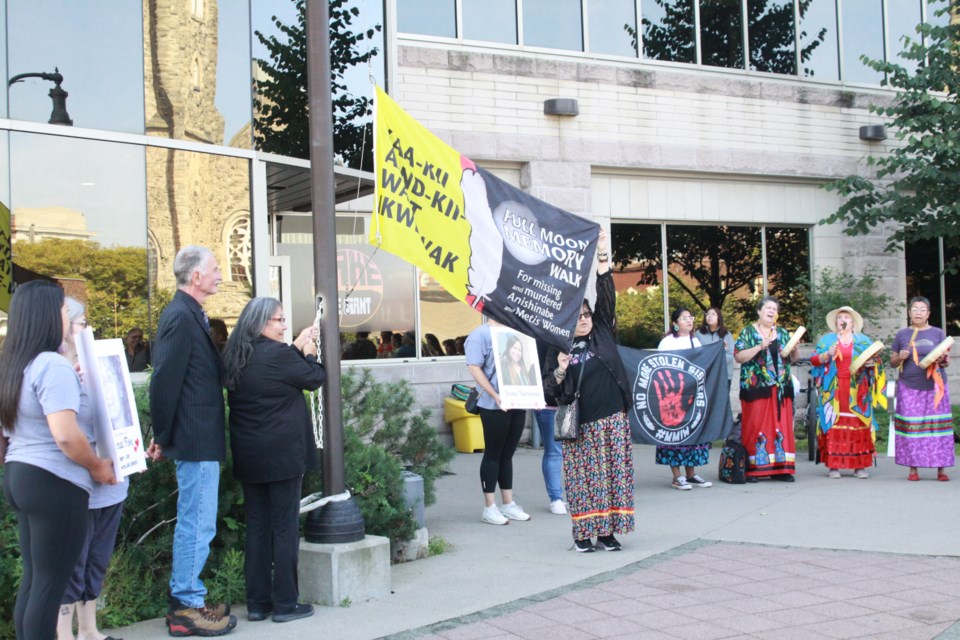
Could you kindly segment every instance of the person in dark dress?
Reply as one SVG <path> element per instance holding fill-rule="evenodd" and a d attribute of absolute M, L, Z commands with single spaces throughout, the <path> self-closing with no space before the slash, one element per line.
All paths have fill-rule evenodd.
<path fill-rule="evenodd" d="M 312 326 L 303 330 L 291 346 L 283 342 L 286 323 L 280 302 L 272 298 L 258 297 L 246 304 L 227 343 L 223 356 L 229 407 L 230 440 L 234 475 L 243 487 L 246 517 L 245 575 L 249 621 L 260 621 L 272 614 L 274 622 L 284 622 L 313 615 L 313 605 L 299 602 L 297 575 L 299 544 L 299 506 L 303 473 L 319 467 L 309 410 L 303 391 L 318 389 L 326 379 L 325 369 L 317 360 L 316 329 Z"/>

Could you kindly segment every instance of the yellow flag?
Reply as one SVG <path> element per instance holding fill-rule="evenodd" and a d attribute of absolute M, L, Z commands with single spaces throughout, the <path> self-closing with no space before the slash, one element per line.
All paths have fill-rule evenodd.
<path fill-rule="evenodd" d="M 451 295 L 504 324 L 566 350 L 571 343 L 596 250 L 599 227 L 596 223 L 550 205 L 504 182 L 437 138 L 378 88 L 376 96 L 375 146 L 376 204 L 368 241 L 412 263 L 435 278 Z"/>

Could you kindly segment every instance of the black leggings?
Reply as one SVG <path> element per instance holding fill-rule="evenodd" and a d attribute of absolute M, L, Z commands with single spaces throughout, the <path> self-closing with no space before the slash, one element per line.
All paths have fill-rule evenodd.
<path fill-rule="evenodd" d="M 513 471 L 512 460 L 524 428 L 526 411 L 517 409 L 505 411 L 497 409 L 491 410 L 480 408 L 480 415 L 484 438 L 484 452 L 480 467 L 480 476 L 483 493 L 494 493 L 498 483 L 501 490 L 512 490 Z"/>
<path fill-rule="evenodd" d="M 56 636 L 58 612 L 67 582 L 79 558 L 86 536 L 89 495 L 85 490 L 38 467 L 20 462 L 10 462 L 5 465 L 4 478 L 4 489 L 7 500 L 17 515 L 23 570 L 23 574 L 14 610 L 14 620 L 18 640 L 53 640 Z"/>

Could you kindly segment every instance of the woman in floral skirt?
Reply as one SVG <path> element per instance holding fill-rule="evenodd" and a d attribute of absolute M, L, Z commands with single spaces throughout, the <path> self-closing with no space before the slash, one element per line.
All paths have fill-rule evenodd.
<path fill-rule="evenodd" d="M 595 548 L 606 551 L 619 551 L 622 545 L 613 535 L 629 533 L 634 530 L 634 477 L 630 431 L 626 410 L 629 404 L 628 379 L 616 348 L 615 311 L 616 297 L 609 261 L 606 233 L 602 231 L 598 245 L 597 298 L 594 310 L 584 301 L 575 332 L 574 344 L 569 355 L 552 350 L 548 358 L 549 367 L 544 376 L 544 388 L 547 395 L 563 405 L 574 401 L 580 376 L 579 417 L 580 421 L 578 439 L 563 442 L 563 468 L 568 507 L 573 523 L 574 549 L 579 552 L 592 552 Z"/>

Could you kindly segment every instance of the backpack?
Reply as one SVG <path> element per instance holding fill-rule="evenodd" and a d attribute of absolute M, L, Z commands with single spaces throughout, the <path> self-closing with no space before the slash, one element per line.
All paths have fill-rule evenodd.
<path fill-rule="evenodd" d="M 746 484 L 746 472 L 747 454 L 746 450 L 740 442 L 730 436 L 725 442 L 720 453 L 718 474 L 720 481 L 732 484 Z"/>

